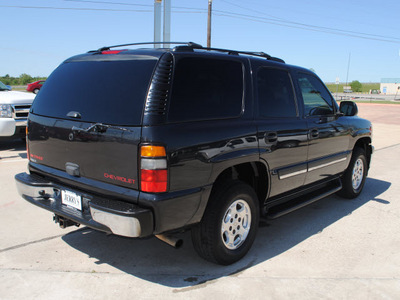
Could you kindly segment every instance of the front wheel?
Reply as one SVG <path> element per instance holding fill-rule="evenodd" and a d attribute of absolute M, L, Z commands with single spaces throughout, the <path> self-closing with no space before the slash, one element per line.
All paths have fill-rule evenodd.
<path fill-rule="evenodd" d="M 244 257 L 251 247 L 255 239 L 259 220 L 259 207 L 257 197 L 253 189 L 248 185 L 240 181 L 230 181 L 218 187 L 217 187 L 210 197 L 210 201 L 202 220 L 201 223 L 192 229 L 192 240 L 195 248 L 199 255 L 205 259 L 218 264 L 227 265 L 234 263 Z"/>
<path fill-rule="evenodd" d="M 361 192 L 364 186 L 368 171 L 368 166 L 364 150 L 360 148 L 355 148 L 349 165 L 347 169 L 341 178 L 343 189 L 337 193 L 344 198 L 352 199 L 357 197 Z"/>

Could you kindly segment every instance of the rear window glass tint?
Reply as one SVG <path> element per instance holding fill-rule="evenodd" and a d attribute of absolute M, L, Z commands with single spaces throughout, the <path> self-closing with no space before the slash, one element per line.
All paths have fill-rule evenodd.
<path fill-rule="evenodd" d="M 144 103 L 151 76 L 157 60 L 126 60 L 124 61 L 85 61 L 64 63 L 55 70 L 48 79 L 35 100 L 32 109 L 33 113 L 45 116 L 68 119 L 67 114 L 72 111 L 81 113 L 81 121 L 120 125 L 140 125 Z"/>
<path fill-rule="evenodd" d="M 283 70 L 266 68 L 262 68 L 258 71 L 257 78 L 257 86 L 259 109 L 259 115 L 262 117 L 278 117 L 282 118 L 297 117 L 297 110 L 294 98 L 294 94 L 292 84 L 288 72 Z"/>
<path fill-rule="evenodd" d="M 169 111 L 169 121 L 175 122 L 180 121 L 203 120 L 219 118 L 226 118 L 239 116 L 242 110 L 243 86 L 243 77 L 242 64 L 237 61 L 232 61 L 203 58 L 183 58 L 176 63 L 176 68 L 174 74 L 172 93 Z"/>

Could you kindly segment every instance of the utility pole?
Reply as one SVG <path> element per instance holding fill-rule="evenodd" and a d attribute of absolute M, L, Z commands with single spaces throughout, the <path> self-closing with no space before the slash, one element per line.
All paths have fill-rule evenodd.
<path fill-rule="evenodd" d="M 164 13 L 163 36 L 164 47 L 169 49 L 170 45 L 168 42 L 170 42 L 170 37 L 171 17 L 171 0 L 164 0 Z"/>
<path fill-rule="evenodd" d="M 162 0 L 155 0 L 154 3 L 154 42 L 161 42 L 161 4 Z M 153 48 L 157 48 L 159 46 L 155 44 Z"/>
<path fill-rule="evenodd" d="M 348 64 L 347 71 L 346 83 L 346 87 L 348 84 L 348 78 L 350 65 L 351 55 L 351 51 L 349 54 Z"/>
<path fill-rule="evenodd" d="M 208 0 L 208 15 L 207 32 L 207 47 L 210 48 L 211 46 L 211 25 L 212 7 L 212 0 Z"/>
<path fill-rule="evenodd" d="M 171 20 L 171 0 L 164 0 L 163 22 L 162 26 L 162 0 L 154 0 L 154 42 L 159 43 L 163 43 L 164 47 L 169 48 L 170 46 L 170 42 Z M 154 47 L 155 48 L 159 47 L 159 44 L 155 44 Z M 161 31 L 163 37 L 161 41 Z"/>

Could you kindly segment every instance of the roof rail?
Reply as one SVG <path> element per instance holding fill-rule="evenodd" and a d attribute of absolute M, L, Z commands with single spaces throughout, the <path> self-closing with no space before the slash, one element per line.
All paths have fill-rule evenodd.
<path fill-rule="evenodd" d="M 220 48 L 204 47 L 202 45 L 192 42 L 143 42 L 139 43 L 135 43 L 116 45 L 110 46 L 106 46 L 93 51 L 89 51 L 89 53 L 107 51 L 113 48 L 130 46 L 149 45 L 173 44 L 176 45 L 184 45 L 184 47 L 180 46 L 175 47 L 174 50 L 179 50 L 181 47 L 185 49 L 189 48 L 191 49 L 195 49 L 211 51 L 215 51 L 227 53 L 231 55 L 237 55 L 241 54 L 254 56 L 266 58 L 268 60 L 277 61 L 275 62 L 285 63 L 285 61 L 281 59 L 276 57 L 272 57 L 272 56 L 263 52 L 240 51 L 236 50 L 224 49 Z"/>
<path fill-rule="evenodd" d="M 266 58 L 268 60 L 277 61 L 275 62 L 285 63 L 285 61 L 279 58 L 275 57 L 272 56 L 263 52 L 240 51 L 236 50 L 226 49 L 207 47 L 204 47 L 198 44 L 190 42 L 186 44 L 193 49 L 198 49 L 205 50 L 222 52 L 227 53 L 231 55 L 237 55 L 241 54 Z M 175 48 L 179 48 L 179 45 L 178 47 Z"/>
<path fill-rule="evenodd" d="M 107 51 L 111 49 L 111 48 L 124 47 L 129 46 L 148 45 L 170 44 L 181 45 L 186 45 L 190 47 L 202 47 L 201 45 L 191 42 L 143 42 L 139 43 L 133 43 L 117 45 L 109 46 L 102 47 L 97 50 L 91 51 L 88 52 L 98 52 Z"/>

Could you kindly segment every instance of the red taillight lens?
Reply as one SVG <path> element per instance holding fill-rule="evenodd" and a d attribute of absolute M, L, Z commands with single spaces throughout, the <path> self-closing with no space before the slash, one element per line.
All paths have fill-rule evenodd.
<path fill-rule="evenodd" d="M 107 50 L 105 51 L 100 52 L 103 54 L 118 54 L 124 51 L 127 51 L 125 50 Z"/>
<path fill-rule="evenodd" d="M 140 176 L 140 187 L 142 192 L 159 193 L 166 192 L 168 187 L 168 179 L 167 162 L 166 151 L 165 147 L 161 146 L 147 145 L 142 145 L 140 151 L 141 160 L 140 163 L 141 167 Z"/>
<path fill-rule="evenodd" d="M 25 136 L 26 146 L 27 156 L 28 160 L 30 160 L 30 156 L 28 142 L 28 135 L 29 131 L 28 130 L 28 126 L 26 126 L 26 138 Z"/>
<path fill-rule="evenodd" d="M 167 189 L 167 170 L 141 170 L 141 190 L 145 192 L 165 192 Z"/>

